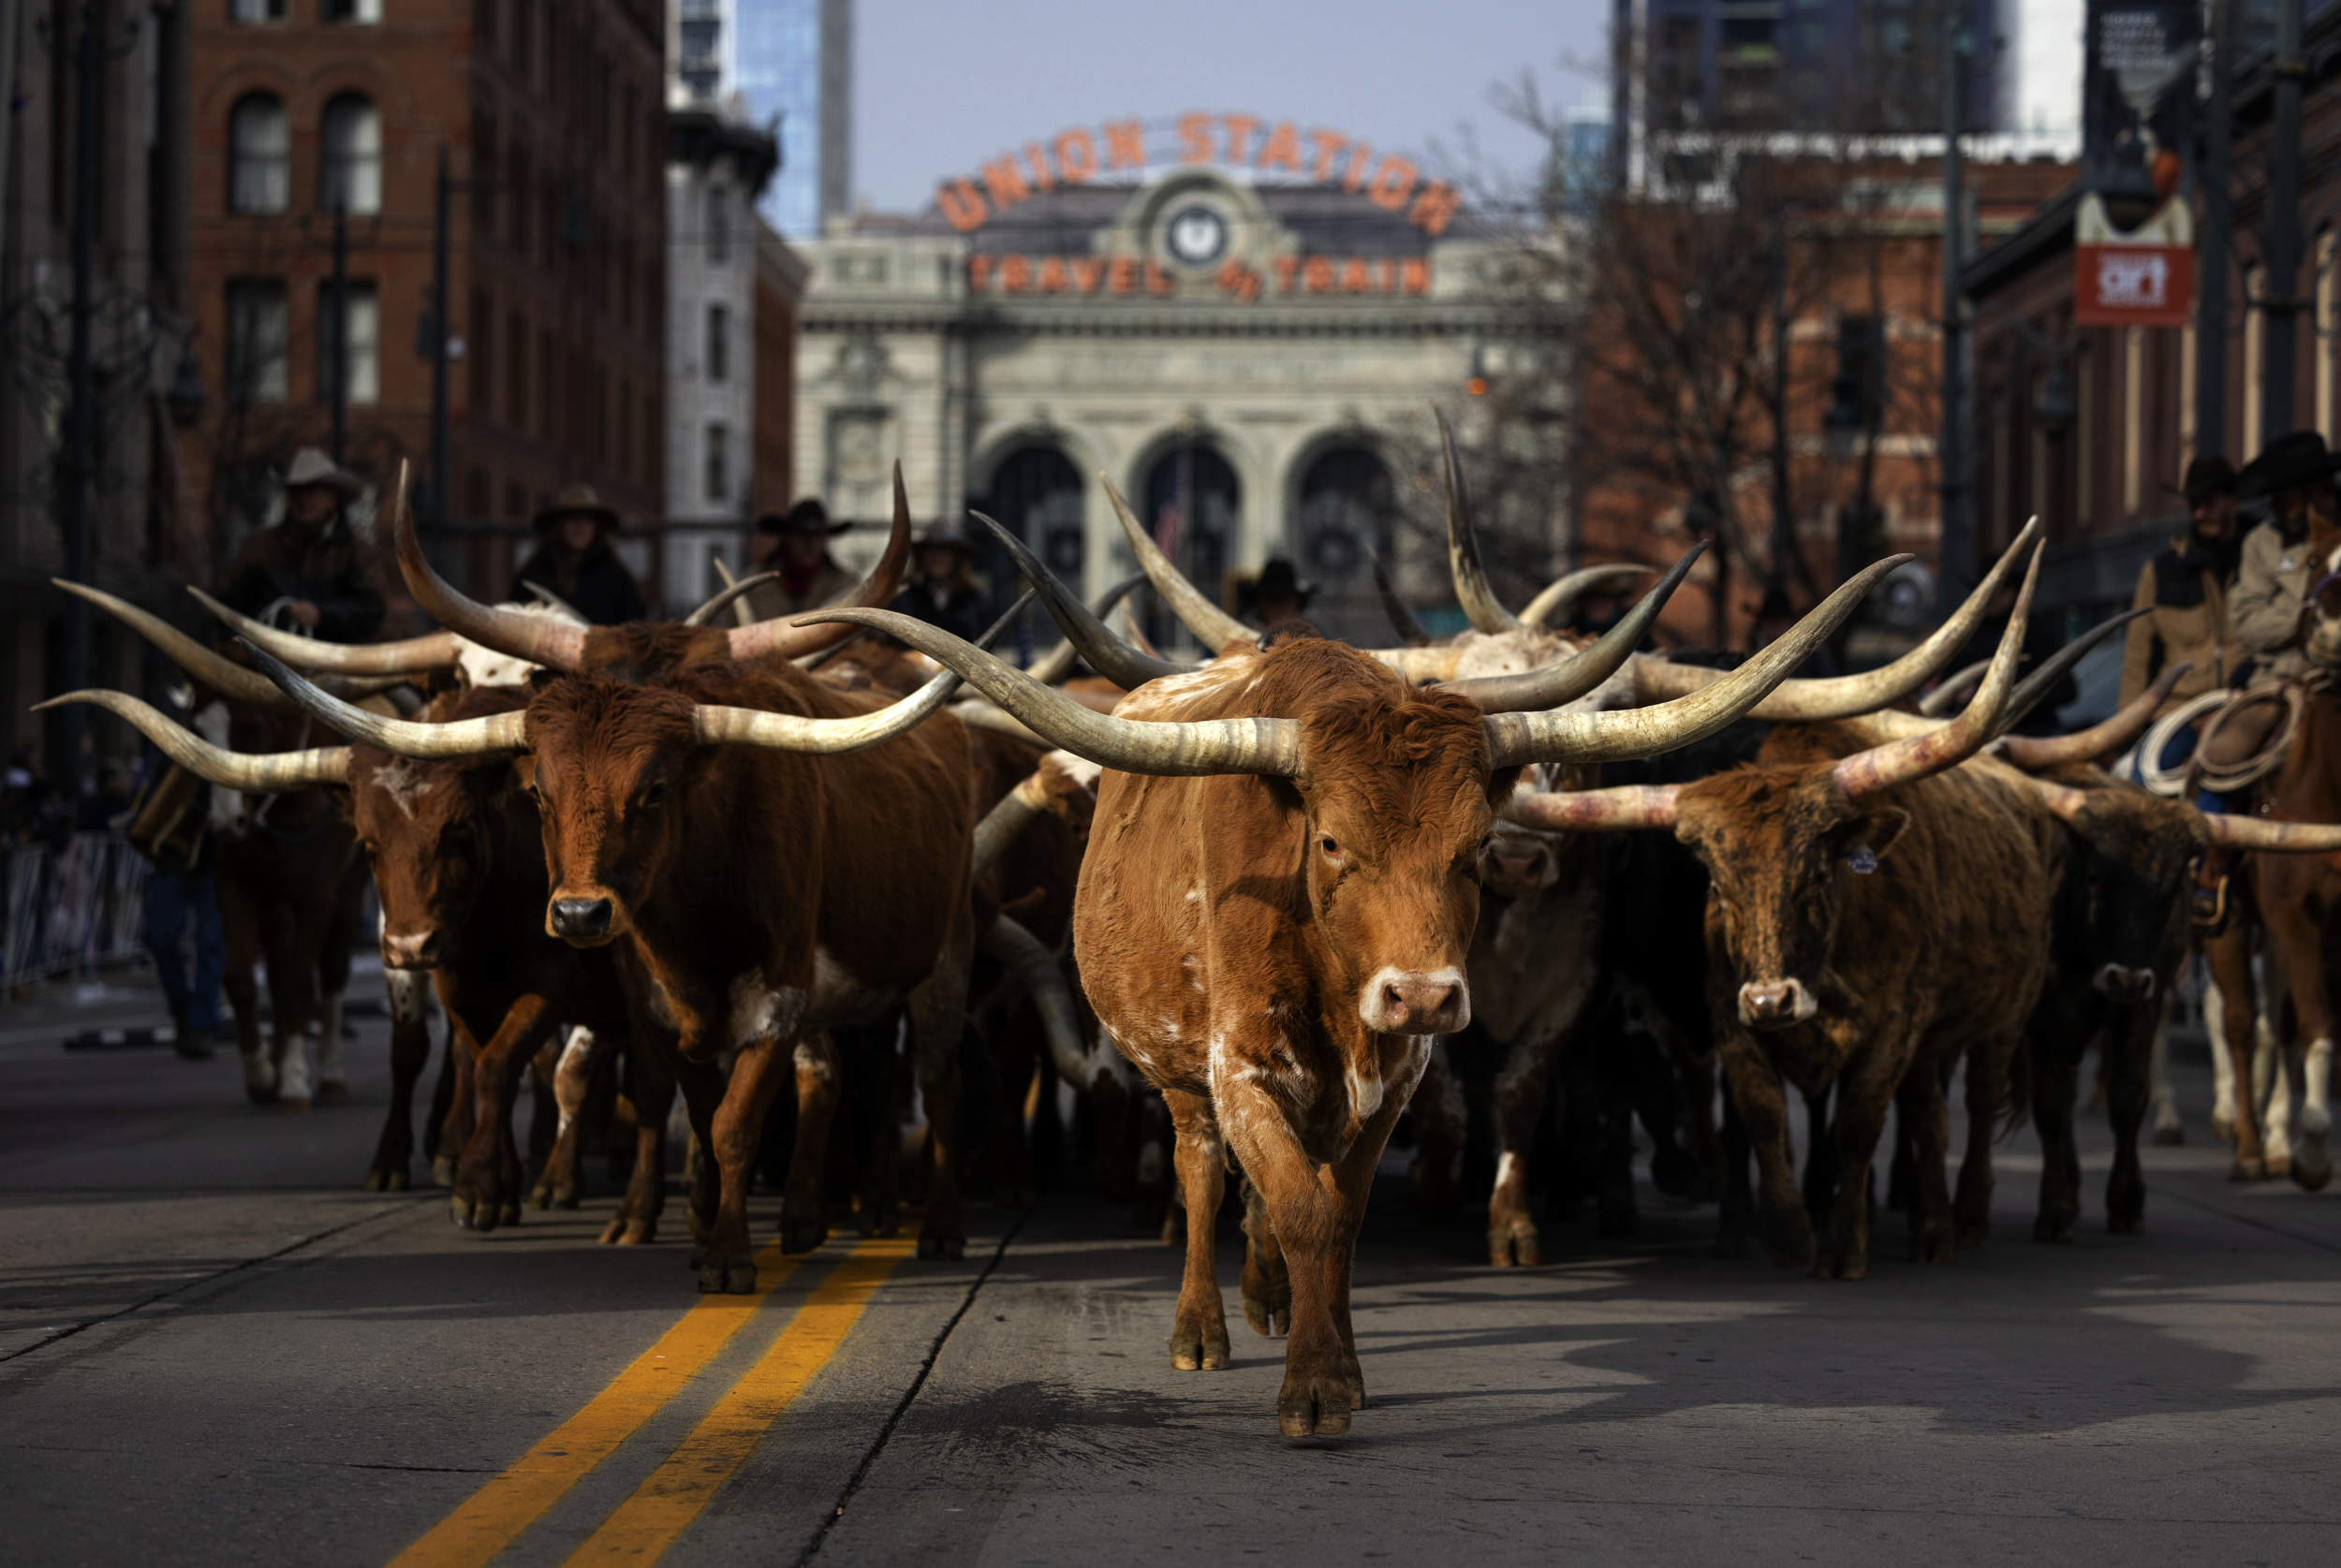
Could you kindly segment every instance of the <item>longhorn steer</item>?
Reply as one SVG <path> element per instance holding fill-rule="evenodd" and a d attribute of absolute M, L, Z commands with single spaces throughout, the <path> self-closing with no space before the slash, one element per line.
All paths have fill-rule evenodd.
<path fill-rule="evenodd" d="M 1944 730 L 1865 750 L 1858 734 L 1840 725 L 1782 725 L 1771 733 L 1755 765 L 1685 784 L 1539 797 L 1513 808 L 1542 826 L 1669 828 L 1700 857 L 1714 881 L 1707 925 L 1711 1004 L 1733 1098 L 1759 1157 L 1763 1230 L 1774 1261 L 1828 1278 L 1861 1279 L 1868 1269 L 1868 1173 L 1889 1103 L 1898 1102 L 1914 1139 L 1918 1179 L 1911 1243 L 1914 1261 L 1947 1261 L 1988 1230 L 1990 1135 L 2007 1092 L 2009 1062 L 2046 975 L 2048 880 L 2058 843 L 2023 782 L 1954 766 L 1989 740 L 2011 689 L 2038 552 L 2007 632 L 1975 704 Z M 1818 1249 L 1791 1169 L 1784 1079 L 1815 1095 L 1836 1085 L 1837 1191 L 1826 1244 Z M 1949 1133 L 1941 1070 L 1966 1056 L 1969 1148 L 1954 1211 L 1942 1177 Z"/>
<path fill-rule="evenodd" d="M 1465 966 L 1477 919 L 1479 849 L 1521 766 L 1647 754 L 1714 730 L 1768 692 L 1887 567 L 1874 567 L 1737 676 L 1671 708 L 1636 713 L 1522 713 L 1475 688 L 1420 690 L 1361 652 L 1290 632 L 1263 651 L 1234 646 L 1203 671 L 1146 680 L 1109 716 L 1097 714 L 931 626 L 882 611 L 825 611 L 803 619 L 877 626 L 952 667 L 1038 733 L 1106 769 L 1076 901 L 1075 949 L 1085 989 L 1111 1039 L 1167 1096 L 1177 1131 L 1175 1162 L 1189 1214 L 1186 1268 L 1169 1349 L 1178 1368 L 1227 1367 L 1231 1357 L 1214 1267 L 1213 1225 L 1229 1151 L 1249 1185 L 1245 1317 L 1264 1333 L 1288 1287 L 1290 1332 L 1278 1420 L 1289 1437 L 1345 1431 L 1365 1395 L 1347 1309 L 1352 1256 L 1371 1178 L 1392 1125 L 1423 1072 L 1433 1036 L 1463 1027 L 1472 1009 Z M 1600 644 L 1529 682 L 1555 703 L 1591 689 L 1617 668 L 1657 608 L 1656 594 Z M 1032 562 L 1025 571 L 1090 662 L 1118 682 L 1151 661 L 1069 611 L 1070 596 Z"/>

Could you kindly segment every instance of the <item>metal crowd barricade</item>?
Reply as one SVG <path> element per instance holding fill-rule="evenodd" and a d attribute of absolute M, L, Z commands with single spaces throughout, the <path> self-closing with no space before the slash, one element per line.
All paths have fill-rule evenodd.
<path fill-rule="evenodd" d="M 5 866 L 6 924 L 0 931 L 0 987 L 9 988 L 53 975 L 133 959 L 143 955 L 143 904 L 150 866 L 120 833 L 76 833 L 60 852 L 46 845 L 29 845 L 7 852 Z"/>

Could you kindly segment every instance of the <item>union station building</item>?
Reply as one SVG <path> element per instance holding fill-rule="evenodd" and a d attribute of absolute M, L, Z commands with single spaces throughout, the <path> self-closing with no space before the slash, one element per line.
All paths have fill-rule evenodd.
<path fill-rule="evenodd" d="M 1196 115 L 1073 127 L 943 182 L 934 204 L 918 217 L 864 215 L 799 246 L 811 271 L 800 323 L 795 439 L 800 486 L 859 524 L 853 542 L 873 546 L 891 507 L 891 463 L 900 458 L 916 518 L 956 520 L 974 506 L 1016 531 L 1062 575 L 1093 594 L 1135 567 L 1097 476 L 1107 475 L 1195 579 L 1238 607 L 1243 585 L 1269 557 L 1286 555 L 1319 592 L 1309 613 L 1325 630 L 1387 640 L 1365 550 L 1391 551 L 1402 507 L 1434 506 L 1432 401 L 1460 403 L 1494 325 L 1472 295 L 1479 258 L 1492 243 L 1450 189 L 1401 158 L 1333 132 L 1249 115 Z M 979 567 L 1009 580 L 987 551 Z"/>

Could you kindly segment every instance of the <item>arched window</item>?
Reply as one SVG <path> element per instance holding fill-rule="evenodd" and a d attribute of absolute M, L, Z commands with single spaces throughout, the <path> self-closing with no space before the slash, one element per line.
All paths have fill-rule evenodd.
<path fill-rule="evenodd" d="M 1375 646 L 1387 640 L 1388 630 L 1372 580 L 1369 550 L 1392 562 L 1397 530 L 1395 487 L 1388 466 L 1372 449 L 1358 446 L 1341 446 L 1320 453 L 1304 471 L 1299 484 L 1297 526 L 1290 532 L 1299 551 L 1297 566 L 1302 578 L 1315 580 L 1318 593 L 1307 618 L 1327 635 L 1350 637 Z"/>
<path fill-rule="evenodd" d="M 1082 588 L 1084 558 L 1082 486 L 1080 472 L 1060 449 L 1053 446 L 1029 446 L 1003 458 L 994 469 L 988 493 L 977 506 L 1038 551 L 1048 565 L 1078 592 Z M 977 531 L 977 570 L 995 583 L 1014 582 L 1016 574 L 1011 561 L 986 531 Z M 1032 622 L 1036 640 L 1044 646 L 1057 641 L 1053 624 L 1043 616 Z"/>
<path fill-rule="evenodd" d="M 1215 600 L 1225 603 L 1229 544 L 1240 531 L 1241 493 L 1238 478 L 1230 463 L 1213 446 L 1198 441 L 1177 445 L 1153 463 L 1143 488 L 1147 505 L 1140 519 L 1161 540 L 1169 539 L 1170 556 L 1191 580 Z M 1183 629 L 1158 599 L 1148 599 L 1153 608 L 1146 620 L 1148 634 L 1160 647 L 1186 637 Z M 1118 543 L 1116 557 L 1119 571 L 1137 569 L 1126 543 Z"/>
<path fill-rule="evenodd" d="M 381 206 L 381 125 L 378 111 L 371 100 L 355 93 L 336 96 L 326 105 L 321 124 L 320 205 L 327 211 L 342 210 L 354 214 L 378 213 Z"/>
<path fill-rule="evenodd" d="M 283 101 L 271 95 L 255 93 L 239 99 L 230 112 L 229 208 L 237 212 L 278 212 L 287 209 L 289 197 L 289 125 Z"/>

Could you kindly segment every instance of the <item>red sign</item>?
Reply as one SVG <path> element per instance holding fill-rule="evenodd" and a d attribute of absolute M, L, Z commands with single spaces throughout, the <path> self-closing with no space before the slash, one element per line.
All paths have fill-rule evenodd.
<path fill-rule="evenodd" d="M 2192 249 L 2169 246 L 2077 245 L 2074 323 L 2083 326 L 2184 327 L 2189 318 L 2192 294 Z"/>
<path fill-rule="evenodd" d="M 2111 222 L 2100 196 L 2093 192 L 2083 197 L 2075 214 L 2074 323 L 2083 326 L 2184 327 L 2189 318 L 2193 286 L 2193 251 L 2190 209 L 2174 198 L 2133 230 L 2122 231 Z"/>

